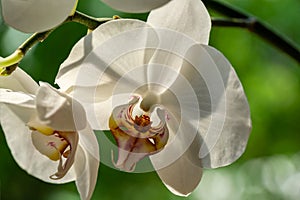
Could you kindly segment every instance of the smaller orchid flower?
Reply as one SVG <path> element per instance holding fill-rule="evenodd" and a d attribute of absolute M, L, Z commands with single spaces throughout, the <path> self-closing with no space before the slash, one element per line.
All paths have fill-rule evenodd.
<path fill-rule="evenodd" d="M 117 161 L 112 157 L 114 166 L 128 172 L 134 171 L 139 167 L 138 163 L 144 158 L 148 156 L 154 168 L 167 188 L 176 195 L 187 196 L 195 189 L 201 180 L 203 168 L 216 168 L 231 164 L 242 155 L 246 147 L 251 127 L 251 122 L 248 102 L 241 83 L 234 69 L 226 58 L 216 49 L 208 45 L 211 22 L 210 16 L 203 3 L 199 0 L 172 0 L 167 4 L 157 9 L 151 11 L 146 22 L 129 19 L 122 19 L 105 23 L 79 41 L 74 47 L 66 61 L 61 66 L 55 81 L 63 91 L 68 91 L 76 100 L 80 101 L 89 114 L 88 119 L 93 129 L 100 130 L 110 130 L 117 143 L 118 151 Z M 140 165 L 139 172 L 150 171 L 144 165 Z M 106 147 L 111 143 L 104 138 L 100 138 L 100 142 L 106 141 Z M 111 150 L 115 149 L 112 143 Z"/>
<path fill-rule="evenodd" d="M 141 13 L 150 11 L 163 5 L 169 2 L 171 0 L 121 0 L 123 1 L 117 0 L 101 0 L 105 3 L 111 7 L 117 10 L 124 11 L 122 12 L 137 13 Z"/>
<path fill-rule="evenodd" d="M 33 79 L 18 67 L 12 75 L 4 77 L 0 77 L 0 109 L 1 113 L 0 120 L 8 145 L 14 158 L 20 167 L 35 177 L 47 182 L 54 183 L 65 183 L 75 180 L 81 199 L 90 199 L 96 183 L 99 164 L 99 153 L 97 140 L 92 130 L 86 120 L 85 112 L 80 104 L 66 94 L 60 92 L 46 83 L 41 82 L 40 86 L 35 83 Z"/>
<path fill-rule="evenodd" d="M 26 33 L 39 32 L 45 31 L 53 28 L 60 24 L 73 12 L 76 7 L 78 0 L 37 0 L 39 1 L 33 0 L 1 0 L 2 8 L 2 12 L 4 21 L 10 26 L 16 29 Z"/>

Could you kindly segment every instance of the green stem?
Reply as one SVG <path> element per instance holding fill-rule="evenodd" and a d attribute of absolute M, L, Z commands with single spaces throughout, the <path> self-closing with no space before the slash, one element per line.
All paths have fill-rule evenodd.
<path fill-rule="evenodd" d="M 29 50 L 36 44 L 45 40 L 55 29 L 50 29 L 52 30 L 44 31 L 46 32 L 35 33 L 30 37 L 21 45 L 20 45 L 14 53 L 7 57 L 2 59 L 0 59 L 0 75 L 8 75 L 14 71 L 11 69 L 15 69 L 15 67 L 22 59 Z M 114 19 L 118 19 L 117 15 L 112 18 L 94 18 L 84 14 L 76 11 L 73 15 L 68 17 L 63 23 L 74 22 L 82 24 L 86 26 L 89 30 L 93 30 L 95 29 L 100 25 Z"/>
<path fill-rule="evenodd" d="M 113 16 L 113 18 L 95 18 L 79 12 L 77 10 L 72 17 L 71 15 L 66 21 L 67 22 L 76 22 L 85 25 L 88 29 L 93 30 L 97 28 L 100 25 L 107 22 L 112 20 L 114 19 L 118 19 L 118 17 L 117 16 Z"/>
<path fill-rule="evenodd" d="M 41 42 L 45 40 L 51 33 L 54 29 L 49 30 L 44 32 L 39 33 L 35 33 L 29 38 L 20 46 L 19 46 L 18 50 L 19 50 L 25 55 L 27 52 L 29 50 L 36 44 L 39 42 Z"/>

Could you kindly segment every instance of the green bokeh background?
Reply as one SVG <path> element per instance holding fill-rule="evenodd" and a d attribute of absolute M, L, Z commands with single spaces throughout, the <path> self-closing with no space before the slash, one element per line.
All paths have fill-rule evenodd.
<path fill-rule="evenodd" d="M 205 171 L 203 179 L 196 190 L 187 199 L 253 199 L 300 199 L 300 102 L 300 66 L 297 62 L 253 34 L 244 29 L 215 27 L 212 29 L 210 44 L 220 50 L 229 60 L 237 71 L 249 100 L 253 124 L 253 128 L 246 151 L 240 159 L 230 166 L 225 168 Z M 45 200 L 74 200 L 79 199 L 75 184 L 53 185 L 42 182 L 30 176 L 24 171 L 18 167 L 10 153 L 4 137 L 1 132 L 0 137 L 0 200 L 34 199 Z M 98 178 L 98 182 L 92 199 L 145 200 L 157 199 L 162 200 L 169 200 L 185 199 L 171 194 L 164 186 L 155 173 L 133 174 L 117 171 L 101 165 Z M 72 47 L 86 32 L 86 28 L 76 23 L 68 23 L 58 28 L 43 42 L 33 47 L 19 65 L 36 80 L 53 83 L 59 66 L 67 56 Z M 226 2 L 256 17 L 290 39 L 296 46 L 300 47 L 300 0 L 294 0 L 226 0 Z M 6 26 L 0 18 L 0 56 L 5 57 L 12 53 L 29 35 L 17 31 Z M 109 17 L 113 15 L 118 15 L 125 18 L 137 18 L 145 20 L 148 14 L 132 15 L 118 12 L 112 10 L 97 0 L 80 0 L 78 10 L 96 17 Z M 209 11 L 214 16 L 215 12 Z"/>

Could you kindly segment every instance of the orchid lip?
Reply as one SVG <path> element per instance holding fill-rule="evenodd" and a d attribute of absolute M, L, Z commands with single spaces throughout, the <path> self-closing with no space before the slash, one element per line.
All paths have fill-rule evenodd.
<path fill-rule="evenodd" d="M 74 163 L 75 155 L 77 147 L 78 141 L 78 134 L 75 132 L 60 132 L 60 135 L 68 141 L 70 149 L 66 151 L 63 152 L 60 156 L 59 164 L 58 167 L 58 171 L 54 174 L 49 177 L 52 179 L 60 179 L 64 177 L 73 164 Z M 63 163 L 63 158 L 61 157 L 66 157 L 66 160 L 64 164 Z"/>
<path fill-rule="evenodd" d="M 29 129 L 33 130 L 31 136 L 33 145 L 39 152 L 47 157 L 51 160 L 55 161 L 59 161 L 57 169 L 57 172 L 50 176 L 50 178 L 55 180 L 63 178 L 69 170 L 74 163 L 75 155 L 78 143 L 78 134 L 75 132 L 69 132 L 53 130 L 52 128 L 45 125 L 42 125 L 38 122 L 33 121 L 28 123 Z"/>
<path fill-rule="evenodd" d="M 117 143 L 119 151 L 119 154 L 117 162 L 112 161 L 116 167 L 125 171 L 133 171 L 137 162 L 142 159 L 146 156 L 151 155 L 157 153 L 163 149 L 167 142 L 169 134 L 167 126 L 163 115 L 163 118 L 161 114 L 164 110 L 158 109 L 156 111 L 161 113 L 157 115 L 160 116 L 160 123 L 156 126 L 152 126 L 152 122 L 151 120 L 150 113 L 146 112 L 140 115 L 135 115 L 133 118 L 133 110 L 139 100 L 139 97 L 134 97 L 132 101 L 127 104 L 119 106 L 114 109 L 109 121 L 109 126 L 112 133 Z M 114 160 L 113 155 L 112 156 L 112 160 Z"/>

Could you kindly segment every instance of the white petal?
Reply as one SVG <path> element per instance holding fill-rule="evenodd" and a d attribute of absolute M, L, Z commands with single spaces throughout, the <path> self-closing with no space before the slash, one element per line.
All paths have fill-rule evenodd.
<path fill-rule="evenodd" d="M 80 130 L 86 127 L 86 117 L 85 112 L 83 108 L 77 101 L 72 99 L 49 85 L 45 83 L 41 83 L 40 82 L 41 86 L 37 92 L 36 99 L 36 107 L 38 116 L 41 121 L 46 125 L 56 130 L 63 131 L 73 131 Z"/>
<path fill-rule="evenodd" d="M 181 157 L 188 151 L 189 151 L 188 155 L 192 155 L 191 160 L 196 165 L 201 166 L 199 157 L 198 159 L 199 150 L 201 146 L 202 139 L 200 135 L 198 134 L 198 130 L 192 126 L 188 120 L 186 120 L 185 113 L 182 117 L 180 110 L 174 109 L 176 110 L 168 110 L 172 107 L 166 107 L 167 111 L 167 115 L 166 119 L 167 127 L 169 131 L 169 138 L 167 144 L 162 151 L 151 156 L 150 157 L 153 162 L 155 169 L 158 170 L 166 167 L 177 161 Z M 180 105 L 177 106 L 180 107 Z"/>
<path fill-rule="evenodd" d="M 16 92 L 21 91 L 25 93 L 34 94 L 36 94 L 35 93 L 39 86 L 38 85 L 28 74 L 21 69 L 22 68 L 17 67 L 16 69 L 11 75 L 7 76 L 0 76 L 0 88 L 6 88 L 12 90 Z"/>
<path fill-rule="evenodd" d="M 146 12 L 161 6 L 165 4 L 171 0 L 121 0 L 123 1 L 117 0 L 101 0 L 105 3 L 115 9 L 118 10 L 125 12 L 139 13 Z"/>
<path fill-rule="evenodd" d="M 185 152 L 189 147 L 194 139 L 198 134 L 198 130 L 193 127 L 189 122 L 194 119 L 198 119 L 201 117 L 198 102 L 198 93 L 195 93 L 194 89 L 188 79 L 183 75 L 181 70 L 175 82 L 161 95 L 161 103 L 167 111 L 167 117 L 166 121 L 169 129 L 174 134 L 169 136 L 175 141 L 169 141 L 170 147 L 174 145 L 174 149 L 170 149 L 166 148 L 170 153 L 175 150 L 177 152 L 176 155 L 179 156 Z M 181 148 L 175 149 L 178 144 Z M 197 78 L 193 80 L 196 82 Z M 183 66 L 184 68 L 187 66 Z M 174 144 L 171 143 L 174 142 Z"/>
<path fill-rule="evenodd" d="M 89 125 L 88 125 L 82 130 L 78 131 L 79 137 L 79 143 L 84 150 L 84 151 L 88 152 L 89 155 L 94 157 L 96 160 L 100 161 L 99 149 L 99 145 L 96 137 L 93 131 Z"/>
<path fill-rule="evenodd" d="M 24 32 L 40 32 L 45 31 L 54 27 L 58 25 L 64 21 L 71 13 L 74 7 L 78 0 L 27 0 L 28 1 L 20 0 L 2 0 L 2 11 L 4 20 L 6 23 L 14 28 Z"/>
<path fill-rule="evenodd" d="M 242 86 L 234 70 L 231 65 L 223 55 L 218 51 L 210 47 L 203 45 L 196 45 L 189 50 L 185 58 L 192 64 L 183 66 L 181 72 L 186 78 L 194 89 L 198 99 L 198 107 L 200 110 L 200 121 L 196 118 L 190 121 L 199 132 L 204 141 L 199 154 L 204 167 L 212 168 L 224 166 L 230 164 L 240 157 L 246 147 L 251 128 L 251 124 L 249 106 Z"/>
<path fill-rule="evenodd" d="M 90 199 L 94 190 L 96 184 L 97 178 L 100 159 L 99 150 L 99 146 L 95 135 L 91 128 L 88 125 L 85 129 L 78 132 L 79 136 L 79 145 L 77 149 L 77 152 L 74 165 L 76 172 L 76 185 L 82 199 Z"/>
<path fill-rule="evenodd" d="M 4 103 L 3 108 L 9 108 L 11 112 L 12 112 L 25 124 L 29 121 L 33 114 L 35 109 L 35 105 L 34 96 L 32 95 L 25 94 L 21 92 L 13 92 L 9 90 L 4 89 L 0 89 L 0 103 Z M 0 109 L 1 116 L 5 111 Z"/>
<path fill-rule="evenodd" d="M 168 99 L 162 99 L 162 103 L 167 110 L 167 116 L 166 120 L 170 135 L 168 142 L 164 149 L 160 152 L 150 157 L 153 165 L 161 179 L 170 191 L 177 195 L 184 196 L 188 195 L 196 188 L 200 181 L 202 176 L 202 168 L 201 161 L 198 156 L 202 141 L 202 139 L 195 128 L 186 120 L 198 116 L 199 114 L 197 110 L 193 113 L 187 109 L 191 106 L 195 110 L 195 98 L 189 98 L 187 102 L 184 102 L 186 96 L 184 95 L 179 97 L 168 95 Z M 182 89 L 184 94 L 189 94 L 189 87 Z M 187 85 L 184 83 L 183 88 Z"/>
<path fill-rule="evenodd" d="M 189 48 L 197 42 L 208 43 L 210 24 L 210 18 L 203 4 L 199 0 L 193 1 L 192 0 L 178 1 L 174 0 L 167 5 L 151 12 L 147 22 L 155 27 L 160 40 L 159 46 L 156 50 L 150 61 L 147 74 L 148 76 L 148 83 L 156 83 L 154 87 L 150 86 L 150 90 L 154 91 L 159 94 L 165 91 L 176 79 L 183 63 L 184 56 Z M 194 13 L 198 15 L 203 12 L 203 17 L 189 17 Z M 159 89 L 157 84 L 161 86 Z"/>
<path fill-rule="evenodd" d="M 48 177 L 57 171 L 58 162 L 51 161 L 50 159 L 42 154 L 36 150 L 32 143 L 31 136 L 31 132 L 24 122 L 24 120 L 29 120 L 36 112 L 32 109 L 25 108 L 27 109 L 22 110 L 22 117 L 15 114 L 11 109 L 12 106 L 7 106 L 2 104 L 0 107 L 1 116 L 0 114 L 0 120 L 7 143 L 15 160 L 21 168 L 33 176 L 47 182 L 54 183 L 62 183 L 69 182 L 75 180 L 75 174 L 72 168 L 67 175 L 63 178 L 59 180 L 53 180 Z"/>
<path fill-rule="evenodd" d="M 211 28 L 211 20 L 209 14 L 204 5 L 200 0 L 172 0 L 171 2 L 164 6 L 155 10 L 151 11 L 148 17 L 147 22 L 148 23 L 156 28 L 161 28 L 170 29 L 176 32 L 185 34 L 193 39 L 198 42 L 204 44 L 208 44 L 210 30 Z"/>
<path fill-rule="evenodd" d="M 89 113 L 88 118 L 88 120 L 94 130 L 109 130 L 108 121 L 114 107 L 112 103 L 112 98 L 109 99 L 109 100 L 98 103 L 92 104 L 83 104 L 84 107 L 87 113 Z"/>
<path fill-rule="evenodd" d="M 202 175 L 202 168 L 191 163 L 188 158 L 184 155 L 175 162 L 173 163 L 169 166 L 163 169 L 157 171 L 158 174 L 160 178 L 169 190 L 174 194 L 181 196 L 188 196 L 198 185 L 201 179 Z"/>
<path fill-rule="evenodd" d="M 144 49 L 147 47 L 156 47 L 158 43 L 156 33 L 144 22 L 137 20 L 123 19 L 119 20 L 108 22 L 100 26 L 90 34 L 80 40 L 73 48 L 69 56 L 61 66 L 55 81 L 63 91 L 68 91 L 72 90 L 72 86 L 95 86 L 95 84 L 99 84 L 99 80 L 104 83 L 113 85 L 120 76 L 134 67 L 144 65 L 149 60 L 151 55 L 145 55 Z M 103 74 L 104 70 L 118 59 L 121 65 L 115 64 L 118 68 L 107 72 L 106 74 Z M 128 57 L 128 53 L 133 53 L 129 58 Z M 117 70 L 122 70 L 120 75 Z M 143 50 L 138 53 L 135 53 L 138 50 Z M 125 55 L 126 59 L 121 58 Z"/>
<path fill-rule="evenodd" d="M 158 39 L 155 31 L 144 22 L 136 20 L 116 20 L 102 25 L 89 35 L 77 43 L 73 49 L 69 57 L 61 67 L 57 77 L 56 81 L 63 91 L 67 91 L 76 99 L 83 104 L 88 102 L 95 103 L 106 101 L 115 94 L 124 93 L 132 93 L 147 82 L 146 77 L 146 66 L 154 51 L 149 49 L 157 47 Z M 101 115 L 110 116 L 112 109 L 109 107 L 100 110 L 96 105 L 93 112 L 87 116 L 89 121 L 93 122 L 95 118 L 95 111 L 101 113 Z M 124 99 L 123 104 L 127 102 L 130 96 Z M 91 123 L 93 128 L 100 127 Z"/>
<path fill-rule="evenodd" d="M 161 52 L 159 54 L 158 51 L 156 55 L 155 53 L 155 61 L 153 59 L 152 62 L 156 62 L 157 63 L 152 63 L 148 64 L 147 69 L 147 77 L 148 91 L 150 91 L 155 94 L 159 96 L 160 95 L 169 88 L 176 79 L 178 76 L 179 67 L 180 67 L 182 63 L 182 59 L 176 56 L 171 54 L 167 55 L 165 55 L 169 53 L 163 52 L 165 53 Z M 167 56 L 164 58 L 161 56 L 163 55 Z M 169 57 L 173 57 L 169 60 L 166 58 L 171 58 Z M 156 50 L 159 51 L 161 50 Z"/>
<path fill-rule="evenodd" d="M 15 92 L 5 89 L 1 89 L 0 87 L 0 103 L 4 103 L 11 104 L 22 107 L 35 108 L 34 96 L 33 95 L 29 95 L 21 92 Z"/>
<path fill-rule="evenodd" d="M 79 146 L 78 147 L 74 166 L 76 173 L 76 185 L 79 192 L 82 200 L 89 200 L 91 197 L 95 188 L 95 187 L 97 180 L 99 164 L 99 160 L 98 160 L 88 152 L 83 149 L 83 147 Z"/>
<path fill-rule="evenodd" d="M 201 179 L 202 175 L 202 171 L 201 162 L 198 157 L 199 145 L 199 139 L 200 138 L 196 137 L 193 142 L 184 153 L 175 160 L 171 162 L 165 167 L 161 169 L 161 163 L 166 161 L 166 160 L 170 156 L 174 157 L 174 155 L 163 152 L 166 150 L 164 150 L 158 155 L 150 156 L 151 161 L 158 174 L 160 178 L 169 190 L 173 193 L 180 196 L 188 196 L 198 185 Z M 176 148 L 182 148 L 179 143 L 176 145 L 172 145 L 172 149 L 176 155 Z"/>

